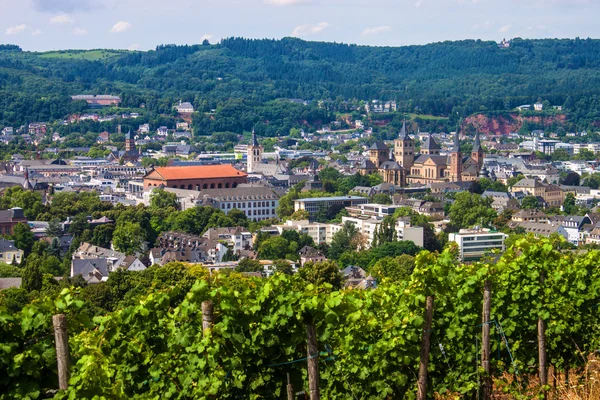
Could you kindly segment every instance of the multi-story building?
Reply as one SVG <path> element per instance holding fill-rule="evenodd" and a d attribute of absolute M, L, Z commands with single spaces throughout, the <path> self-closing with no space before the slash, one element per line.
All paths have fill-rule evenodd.
<path fill-rule="evenodd" d="M 243 183 L 247 183 L 247 174 L 234 168 L 232 165 L 226 164 L 221 165 L 182 166 L 168 167 L 156 167 L 144 176 L 144 185 L 145 189 L 153 187 L 166 187 L 193 190 L 230 188 L 234 188 Z"/>
<path fill-rule="evenodd" d="M 240 227 L 226 227 L 222 228 L 211 228 L 202 236 L 211 240 L 222 241 L 226 242 L 234 252 L 251 249 L 253 243 L 252 234 L 246 228 Z"/>
<path fill-rule="evenodd" d="M 312 222 L 305 220 L 296 221 L 292 220 L 287 220 L 284 224 L 276 225 L 276 227 L 281 235 L 286 230 L 295 230 L 301 234 L 305 234 L 312 238 L 313 242 L 317 245 L 328 243 L 330 243 L 333 235 L 331 232 L 331 224 Z"/>
<path fill-rule="evenodd" d="M 346 208 L 350 216 L 365 216 L 383 218 L 383 217 L 393 215 L 397 209 L 403 207 L 400 205 L 388 205 L 372 203 L 365 204 L 361 204 L 356 206 Z"/>
<path fill-rule="evenodd" d="M 314 221 L 318 213 L 322 210 L 328 211 L 331 214 L 333 214 L 332 209 L 339 211 L 346 207 L 355 206 L 368 203 L 369 199 L 365 197 L 357 196 L 339 196 L 335 197 L 310 198 L 300 199 L 294 201 L 294 211 L 303 210 L 308 212 L 310 221 Z"/>
<path fill-rule="evenodd" d="M 477 260 L 495 250 L 505 251 L 505 240 L 508 236 L 502 232 L 498 232 L 487 229 L 462 229 L 457 233 L 453 233 L 449 234 L 449 241 L 454 242 L 458 244 L 460 257 L 462 261 L 472 261 Z"/>
<path fill-rule="evenodd" d="M 27 218 L 25 217 L 23 209 L 15 207 L 7 210 L 0 210 L 0 234 L 7 235 L 12 235 L 14 227 L 19 223 L 27 223 Z"/>
<path fill-rule="evenodd" d="M 343 217 L 341 227 L 347 222 L 352 223 L 364 237 L 365 241 L 365 248 L 369 248 L 372 243 L 376 232 L 383 221 L 383 219 L 377 218 Z M 424 243 L 423 236 L 423 228 L 418 226 L 415 227 L 411 226 L 409 222 L 399 217 L 395 224 L 396 234 L 398 240 L 406 240 L 413 241 L 418 246 L 422 247 Z"/>

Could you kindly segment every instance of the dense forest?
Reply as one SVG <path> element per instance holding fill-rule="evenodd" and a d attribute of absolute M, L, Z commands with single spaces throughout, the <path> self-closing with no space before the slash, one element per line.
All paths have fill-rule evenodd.
<path fill-rule="evenodd" d="M 16 46 L 4 45 L 0 48 L 0 125 L 10 125 L 61 118 L 86 106 L 70 100 L 70 95 L 80 93 L 116 94 L 123 98 L 122 106 L 135 108 L 143 104 L 148 111 L 168 114 L 177 100 L 191 101 L 199 112 L 208 112 L 233 99 L 245 106 L 243 112 L 252 114 L 254 108 L 275 99 L 294 98 L 309 100 L 328 100 L 339 104 L 345 100 L 397 100 L 400 108 L 407 111 L 440 116 L 466 116 L 475 112 L 506 110 L 542 99 L 553 105 L 561 105 L 577 119 L 583 121 L 598 118 L 593 105 L 598 103 L 596 95 L 600 86 L 600 40 L 583 39 L 545 40 L 514 39 L 509 48 L 499 48 L 495 42 L 475 41 L 442 42 L 421 46 L 375 47 L 305 41 L 292 38 L 277 40 L 259 40 L 228 38 L 215 45 L 164 45 L 147 52 L 107 51 L 97 49 L 93 52 L 71 51 L 40 53 L 25 52 Z"/>

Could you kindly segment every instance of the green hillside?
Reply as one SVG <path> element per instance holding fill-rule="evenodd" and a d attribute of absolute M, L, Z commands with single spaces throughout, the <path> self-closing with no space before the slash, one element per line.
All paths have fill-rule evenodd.
<path fill-rule="evenodd" d="M 15 125 L 27 121 L 60 118 L 82 106 L 71 103 L 68 96 L 77 93 L 108 93 L 122 95 L 124 107 L 135 107 L 144 102 L 150 112 L 169 112 L 174 101 L 189 100 L 201 111 L 209 111 L 232 99 L 250 102 L 250 108 L 278 98 L 349 100 L 395 99 L 404 110 L 437 116 L 467 115 L 482 110 L 505 110 L 542 99 L 571 111 L 576 121 L 588 122 L 596 118 L 597 93 L 600 88 L 600 40 L 513 40 L 510 48 L 500 49 L 495 42 L 473 41 L 445 42 L 421 46 L 375 47 L 305 41 L 289 38 L 278 40 L 256 40 L 229 38 L 216 45 L 173 46 L 166 45 L 149 52 L 128 52 L 107 50 L 67 51 L 44 53 L 23 52 L 8 45 L 0 46 L 0 125 Z"/>

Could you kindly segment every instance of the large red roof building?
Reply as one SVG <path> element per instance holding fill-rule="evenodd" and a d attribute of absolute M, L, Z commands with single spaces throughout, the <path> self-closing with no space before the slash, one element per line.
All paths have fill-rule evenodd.
<path fill-rule="evenodd" d="M 247 183 L 247 174 L 234 168 L 232 165 L 226 164 L 221 165 L 189 166 L 156 167 L 144 177 L 144 189 L 162 186 L 172 188 L 194 190 L 227 188 L 235 188 L 238 184 Z"/>

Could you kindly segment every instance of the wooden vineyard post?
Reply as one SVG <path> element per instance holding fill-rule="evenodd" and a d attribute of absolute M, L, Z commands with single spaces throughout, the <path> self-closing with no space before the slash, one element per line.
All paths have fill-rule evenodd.
<path fill-rule="evenodd" d="M 320 400 L 319 383 L 318 355 L 319 355 L 317 343 L 316 330 L 314 323 L 312 321 L 307 324 L 307 360 L 308 370 L 309 388 L 310 400 Z"/>
<path fill-rule="evenodd" d="M 491 326 L 490 322 L 491 314 L 491 284 L 489 280 L 486 280 L 484 286 L 483 310 L 482 315 L 482 342 L 481 365 L 485 374 L 483 381 L 483 385 L 482 400 L 490 400 L 492 392 L 492 383 L 490 363 L 490 330 Z"/>
<path fill-rule="evenodd" d="M 426 301 L 425 323 L 422 335 L 422 342 L 420 356 L 420 361 L 417 398 L 419 400 L 426 400 L 427 394 L 427 372 L 430 347 L 430 341 L 432 322 L 434 300 L 433 296 L 427 296 Z"/>
<path fill-rule="evenodd" d="M 538 317 L 538 346 L 539 368 L 539 373 L 540 385 L 542 386 L 543 398 L 546 399 L 547 397 L 547 392 L 545 387 L 548 383 L 547 370 L 546 340 L 545 333 L 545 323 L 541 317 Z M 543 272 L 540 278 L 540 283 L 543 291 L 544 279 Z"/>
<path fill-rule="evenodd" d="M 64 390 L 68 389 L 68 383 L 70 375 L 69 369 L 70 365 L 68 337 L 66 322 L 66 316 L 63 314 L 59 314 L 52 317 L 55 336 L 55 341 L 58 370 L 59 389 Z"/>
<path fill-rule="evenodd" d="M 207 328 L 209 330 L 212 328 L 214 316 L 213 317 L 214 306 L 213 302 L 209 300 L 207 301 L 202 302 L 202 324 L 203 332 L 206 332 Z"/>
<path fill-rule="evenodd" d="M 292 385 L 290 379 L 290 375 L 291 374 L 287 373 L 287 400 L 293 400 L 294 398 L 293 386 Z"/>

